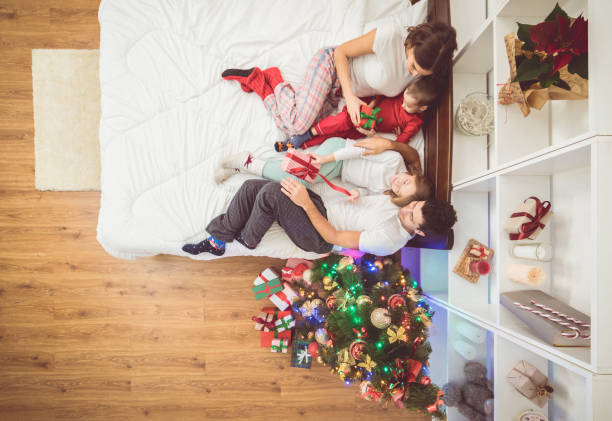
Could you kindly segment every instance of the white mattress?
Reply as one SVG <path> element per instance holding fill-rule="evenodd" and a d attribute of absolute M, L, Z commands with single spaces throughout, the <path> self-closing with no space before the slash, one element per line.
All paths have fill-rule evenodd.
<path fill-rule="evenodd" d="M 219 76 L 224 69 L 279 66 L 286 80 L 299 83 L 311 56 L 321 47 L 336 45 L 362 34 L 381 18 L 400 19 L 406 26 L 424 21 L 427 7 L 425 0 L 410 8 L 410 1 L 290 0 L 259 1 L 145 0 L 102 0 L 99 11 L 101 31 L 100 42 L 101 121 L 100 134 L 102 172 L 100 208 L 97 239 L 106 251 L 116 257 L 128 259 L 159 254 L 187 255 L 180 249 L 184 243 L 203 239 L 208 221 L 226 210 L 230 200 L 246 176 L 236 175 L 223 185 L 215 185 L 212 173 L 222 156 L 248 149 L 263 157 L 276 155 L 271 144 L 283 137 L 257 95 L 243 93 L 237 83 L 223 81 Z M 263 255 L 277 257 L 317 257 L 294 245 L 276 223 L 255 250 L 249 250 L 235 242 L 228 244 L 225 256 L 246 255 Z M 324 197 L 337 194 L 322 183 L 314 189 Z M 215 257 L 205 253 L 194 258 L 206 259 Z M 415 144 L 422 149 L 421 134 Z"/>

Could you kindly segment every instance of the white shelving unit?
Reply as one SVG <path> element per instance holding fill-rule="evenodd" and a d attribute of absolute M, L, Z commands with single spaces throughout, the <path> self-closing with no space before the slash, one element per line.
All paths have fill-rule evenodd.
<path fill-rule="evenodd" d="M 457 339 L 470 343 L 468 339 L 464 338 L 452 327 L 460 323 L 467 323 L 476 326 L 486 332 L 486 342 L 479 344 L 471 343 L 476 349 L 476 357 L 470 361 L 476 361 L 487 367 L 488 377 L 494 383 L 495 406 L 495 420 L 510 421 L 517 414 L 528 409 L 536 409 L 552 421 L 603 420 L 609 419 L 610 411 L 600 401 L 600 395 L 609 392 L 612 382 L 612 376 L 596 375 L 565 360 L 531 345 L 519 344 L 511 334 L 500 331 L 491 325 L 483 325 L 480 321 L 434 301 L 431 308 L 435 311 L 435 326 L 430 333 L 430 342 L 434 350 L 430 356 L 430 376 L 433 382 L 441 386 L 449 382 L 454 382 L 460 385 L 465 382 L 464 367 L 468 361 L 454 350 L 453 345 Z M 506 375 L 521 360 L 528 361 L 548 377 L 555 389 L 552 397 L 543 408 L 538 408 L 516 390 L 506 379 Z M 447 414 L 449 421 L 470 421 L 458 412 L 456 408 L 448 407 Z"/>
<path fill-rule="evenodd" d="M 454 248 L 449 251 L 420 249 L 421 285 L 438 308 L 436 335 L 431 337 L 445 350 L 431 356 L 445 359 L 447 368 L 435 373 L 443 382 L 461 379 L 463 366 L 452 348 L 457 320 L 464 319 L 487 330 L 491 338 L 480 357 L 491 366 L 490 374 L 495 382 L 496 420 L 510 420 L 530 404 L 505 381 L 505 374 L 521 359 L 526 359 L 546 373 L 557 388 L 554 397 L 543 411 L 552 420 L 612 420 L 612 409 L 605 401 L 612 389 L 612 284 L 609 279 L 612 273 L 612 139 L 612 84 L 608 82 L 612 61 L 612 49 L 607 45 L 612 38 L 612 3 L 604 0 L 560 0 L 560 5 L 571 16 L 583 15 L 589 23 L 589 98 L 581 101 L 550 101 L 540 110 L 534 110 L 525 118 L 516 104 L 505 106 L 498 103 L 498 88 L 508 80 L 509 72 L 503 37 L 517 29 L 516 23 L 540 23 L 555 6 L 556 0 L 451 0 L 451 23 L 457 28 L 459 48 L 454 60 L 453 91 L 455 106 L 470 92 L 486 92 L 495 99 L 495 132 L 489 136 L 478 137 L 468 136 L 455 129 L 453 133 L 453 187 L 451 200 L 457 212 Z M 538 288 L 591 316 L 591 348 L 554 347 L 541 340 L 523 323 L 499 303 L 500 293 L 532 287 L 511 282 L 505 273 L 509 266 L 519 262 L 508 254 L 512 243 L 501 227 L 517 205 L 531 195 L 552 203 L 553 217 L 536 241 L 552 244 L 555 258 L 549 263 L 535 263 L 544 269 L 548 280 Z M 470 237 L 495 249 L 491 273 L 473 284 L 454 274 L 452 270 Z M 464 419 L 453 410 L 449 410 L 449 420 Z"/>

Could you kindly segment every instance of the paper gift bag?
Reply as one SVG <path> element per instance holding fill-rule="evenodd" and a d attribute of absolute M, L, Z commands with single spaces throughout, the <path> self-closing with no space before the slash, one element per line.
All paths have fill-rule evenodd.
<path fill-rule="evenodd" d="M 510 69 L 510 78 L 502 87 L 499 92 L 499 102 L 506 105 L 516 102 L 525 117 L 530 114 L 530 108 L 541 109 L 548 100 L 579 100 L 588 98 L 588 81 L 576 74 L 569 73 L 566 66 L 559 70 L 560 78 L 570 86 L 570 91 L 553 85 L 547 88 L 542 88 L 539 83 L 534 83 L 527 89 L 523 91 L 519 82 L 512 82 L 517 74 L 516 56 L 526 55 L 531 56 L 532 52 L 522 50 L 522 43 L 513 32 L 504 37 L 506 52 Z"/>
<path fill-rule="evenodd" d="M 510 240 L 536 239 L 539 234 L 546 225 L 552 216 L 551 205 L 549 201 L 541 202 L 536 196 L 531 196 L 521 203 L 514 211 L 504 225 L 504 231 L 509 233 Z"/>
<path fill-rule="evenodd" d="M 552 396 L 554 389 L 545 375 L 532 365 L 522 359 L 506 376 L 507 381 L 515 387 L 517 391 L 527 398 L 532 402 L 542 408 Z"/>

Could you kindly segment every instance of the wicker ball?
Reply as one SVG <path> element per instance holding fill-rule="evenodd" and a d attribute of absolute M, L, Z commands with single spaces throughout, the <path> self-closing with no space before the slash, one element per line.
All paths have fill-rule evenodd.
<path fill-rule="evenodd" d="M 373 310 L 370 317 L 372 324 L 376 327 L 380 329 L 384 329 L 388 327 L 391 322 L 391 318 L 387 309 L 382 308 L 378 308 Z"/>

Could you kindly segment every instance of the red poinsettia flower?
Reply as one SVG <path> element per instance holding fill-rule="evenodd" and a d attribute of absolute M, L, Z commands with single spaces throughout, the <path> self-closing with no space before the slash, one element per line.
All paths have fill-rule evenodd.
<path fill-rule="evenodd" d="M 587 52 L 588 46 L 588 28 L 587 21 L 580 15 L 570 27 L 570 21 L 558 13 L 556 21 L 546 21 L 536 25 L 531 28 L 530 33 L 531 40 L 536 44 L 535 50 L 545 52 L 549 55 L 554 56 L 553 70 L 551 74 L 555 74 L 558 70 L 571 62 L 573 56 L 578 56 Z"/>

